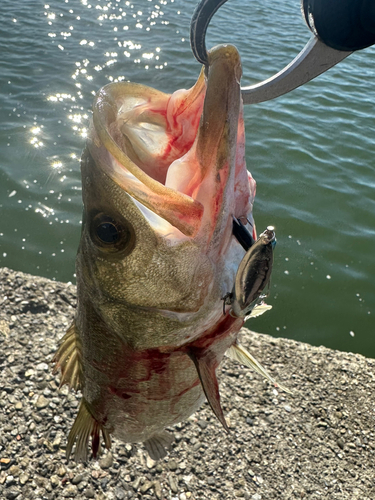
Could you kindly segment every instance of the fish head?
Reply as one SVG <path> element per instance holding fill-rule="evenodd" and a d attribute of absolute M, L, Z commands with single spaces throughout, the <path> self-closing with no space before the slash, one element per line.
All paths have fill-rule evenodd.
<path fill-rule="evenodd" d="M 167 94 L 142 85 L 124 82 L 109 84 L 99 91 L 94 102 L 92 125 L 81 165 L 84 209 L 82 232 L 77 259 L 78 311 L 77 316 L 80 329 L 90 328 L 89 322 L 100 321 L 136 349 L 154 348 L 162 345 L 184 345 L 222 316 L 221 297 L 233 287 L 236 271 L 245 252 L 232 235 L 233 217 L 249 220 L 254 238 L 256 237 L 252 216 L 252 207 L 255 194 L 255 182 L 246 169 L 242 104 L 240 91 L 241 63 L 237 50 L 228 44 L 210 50 L 208 71 L 202 71 L 195 85 L 190 89 Z"/>

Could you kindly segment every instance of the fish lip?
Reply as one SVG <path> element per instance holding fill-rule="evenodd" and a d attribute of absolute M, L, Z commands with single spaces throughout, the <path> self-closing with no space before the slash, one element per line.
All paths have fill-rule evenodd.
<path fill-rule="evenodd" d="M 113 130 L 121 107 L 121 96 L 125 95 L 130 99 L 140 102 L 166 101 L 172 97 L 142 85 L 120 82 L 106 85 L 99 91 L 94 102 L 93 113 L 93 122 L 88 143 L 89 149 L 94 159 L 103 169 L 108 176 L 134 199 L 162 218 L 187 236 L 196 236 L 202 228 L 204 214 L 207 210 L 207 195 L 187 192 L 174 185 L 163 184 L 149 175 L 133 161 L 119 143 Z M 198 132 L 191 148 L 201 171 L 201 178 L 198 190 L 211 169 L 215 168 L 211 161 L 213 156 L 220 159 L 230 157 L 230 162 L 234 163 L 236 134 L 240 111 L 240 80 L 242 72 L 240 58 L 236 48 L 228 45 L 213 48 L 209 53 L 209 67 L 206 82 L 202 72 L 193 88 L 189 91 L 192 95 L 191 101 L 194 105 L 200 100 L 201 117 Z M 221 190 L 226 186 L 223 180 Z M 216 182 L 212 175 L 211 183 Z M 220 169 L 216 168 L 217 176 Z"/>

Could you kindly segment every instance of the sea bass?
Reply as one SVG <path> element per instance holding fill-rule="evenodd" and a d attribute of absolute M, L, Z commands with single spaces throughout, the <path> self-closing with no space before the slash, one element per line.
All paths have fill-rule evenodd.
<path fill-rule="evenodd" d="M 206 398 L 223 426 L 227 426 L 221 406 L 216 371 L 226 351 L 241 362 L 252 366 L 264 375 L 263 369 L 236 340 L 244 321 L 238 289 L 235 285 L 237 271 L 246 253 L 233 234 L 233 220 L 240 220 L 256 240 L 252 211 L 256 183 L 246 169 L 243 113 L 240 89 L 241 65 L 239 54 L 233 46 L 225 45 L 210 50 L 208 71 L 202 71 L 195 85 L 189 90 L 179 90 L 170 95 L 142 85 L 122 82 L 107 85 L 98 92 L 93 105 L 93 122 L 81 164 L 84 208 L 82 231 L 76 264 L 78 304 L 74 322 L 62 340 L 54 361 L 62 374 L 61 383 L 83 392 L 77 417 L 68 438 L 67 454 L 69 458 L 75 442 L 75 459 L 86 459 L 89 438 L 94 458 L 100 450 L 100 434 L 107 448 L 111 446 L 111 435 L 130 443 L 143 442 L 153 459 L 163 457 L 173 438 L 164 429 L 184 420 L 199 408 Z M 261 255 L 263 277 L 268 276 L 270 253 L 260 251 L 272 238 L 254 245 L 253 255 Z"/>

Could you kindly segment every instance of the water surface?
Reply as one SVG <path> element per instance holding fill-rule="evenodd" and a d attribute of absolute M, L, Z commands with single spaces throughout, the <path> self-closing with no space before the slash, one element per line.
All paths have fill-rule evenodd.
<path fill-rule="evenodd" d="M 152 86 L 168 92 L 193 85 L 201 68 L 192 56 L 189 44 L 189 24 L 196 2 L 191 0 L 84 1 L 72 0 L 43 2 L 36 0 L 25 0 L 21 3 L 3 0 L 0 34 L 0 208 L 0 265 L 62 281 L 74 281 L 74 261 L 80 233 L 81 201 L 79 158 L 86 136 L 94 93 L 107 82 L 125 79 Z M 370 48 L 355 54 L 316 80 L 274 101 L 245 107 L 248 167 L 257 181 L 257 197 L 254 212 L 259 231 L 271 224 L 276 226 L 278 239 L 270 298 L 274 310 L 247 325 L 257 331 L 375 356 L 375 294 L 374 290 L 375 192 L 374 146 L 375 110 L 374 48 Z M 244 65 L 244 86 L 269 77 L 291 61 L 309 38 L 310 34 L 301 17 L 298 0 L 277 2 L 254 0 L 244 7 L 241 0 L 230 0 L 213 18 L 208 37 L 207 46 L 228 42 L 238 46 Z"/>

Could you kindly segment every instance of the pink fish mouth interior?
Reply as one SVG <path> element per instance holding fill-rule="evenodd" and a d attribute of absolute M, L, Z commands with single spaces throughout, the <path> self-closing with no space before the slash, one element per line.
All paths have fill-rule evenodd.
<path fill-rule="evenodd" d="M 230 189 L 234 191 L 235 178 L 244 177 L 236 158 L 237 148 L 237 131 L 242 120 L 239 84 L 241 73 L 241 65 L 237 50 L 231 46 L 220 46 L 212 51 L 208 78 L 206 82 L 202 71 L 195 85 L 190 90 L 179 90 L 171 95 L 140 85 L 125 82 L 106 85 L 98 94 L 94 104 L 93 121 L 94 125 L 93 138 L 89 146 L 94 159 L 113 180 L 133 198 L 164 219 L 188 236 L 197 235 L 205 216 L 213 217 L 213 224 L 219 215 L 224 197 Z"/>

